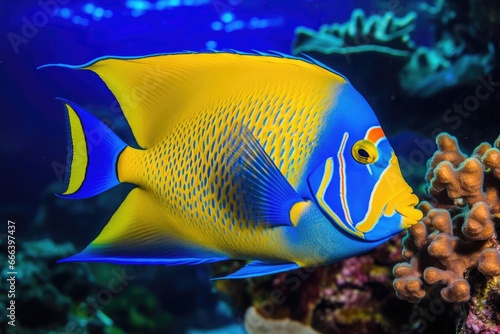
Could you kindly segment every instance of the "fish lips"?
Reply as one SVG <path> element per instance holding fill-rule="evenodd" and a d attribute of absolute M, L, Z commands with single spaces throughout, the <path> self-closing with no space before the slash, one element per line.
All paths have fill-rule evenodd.
<path fill-rule="evenodd" d="M 385 240 L 391 237 L 416 224 L 423 217 L 423 213 L 415 207 L 420 202 L 417 196 L 411 192 L 411 188 L 408 187 L 391 198 L 391 199 L 386 205 L 380 216 L 379 220 L 373 229 L 364 233 L 364 240 L 372 242 Z"/>
<path fill-rule="evenodd" d="M 395 211 L 401 215 L 403 219 L 402 220 L 403 228 L 405 229 L 410 227 L 415 224 L 423 218 L 423 214 L 421 210 L 417 209 L 416 206 L 419 202 L 418 198 L 415 194 L 411 194 L 404 198 L 396 206 Z"/>

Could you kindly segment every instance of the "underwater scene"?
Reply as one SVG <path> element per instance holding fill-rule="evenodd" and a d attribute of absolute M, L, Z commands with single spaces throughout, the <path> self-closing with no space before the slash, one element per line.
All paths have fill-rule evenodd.
<path fill-rule="evenodd" d="M 500 333 L 500 16 L 500 0 L 296 0 L 25 0 L 1 2 L 0 17 L 1 141 L 0 333 L 135 334 L 194 334 L 331 333 L 335 334 Z"/>

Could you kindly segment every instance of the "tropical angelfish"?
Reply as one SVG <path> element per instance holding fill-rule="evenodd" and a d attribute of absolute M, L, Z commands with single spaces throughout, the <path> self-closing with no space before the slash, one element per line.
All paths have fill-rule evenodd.
<path fill-rule="evenodd" d="M 128 146 L 100 121 L 76 104 L 63 100 L 67 110 L 72 147 L 69 158 L 67 189 L 60 197 L 72 199 L 89 198 L 124 182 L 136 185 L 96 239 L 80 253 L 61 261 L 86 261 L 131 264 L 154 264 L 173 265 L 211 263 L 231 259 L 253 260 L 243 268 L 223 278 L 244 278 L 333 263 L 371 250 L 422 219 L 422 213 L 414 207 L 419 200 L 401 174 L 397 158 L 370 106 L 345 77 L 316 62 L 283 55 L 227 53 L 187 53 L 129 58 L 105 57 L 80 66 L 56 65 L 96 72 L 117 98 L 139 147 Z"/>

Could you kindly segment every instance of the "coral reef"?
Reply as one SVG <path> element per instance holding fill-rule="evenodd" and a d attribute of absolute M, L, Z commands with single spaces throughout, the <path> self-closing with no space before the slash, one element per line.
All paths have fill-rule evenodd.
<path fill-rule="evenodd" d="M 420 47 L 411 55 L 410 59 L 400 72 L 400 84 L 404 92 L 411 96 L 417 96 L 423 98 L 431 97 L 445 90 L 461 85 L 471 85 L 475 83 L 478 77 L 485 75 L 493 70 L 493 60 L 495 56 L 493 49 L 489 49 L 485 54 L 466 54 L 462 55 L 455 60 L 447 57 L 446 52 L 440 49 L 441 45 L 448 47 L 447 41 L 443 41 L 434 48 Z M 454 44 L 449 48 L 456 50 Z"/>
<path fill-rule="evenodd" d="M 138 285 L 128 284 L 136 275 L 132 275 L 132 270 L 102 264 L 92 265 L 85 263 L 57 264 L 57 260 L 70 256 L 77 251 L 71 243 L 55 244 L 50 238 L 16 243 L 15 284 L 15 296 L 8 297 L 7 285 L 3 283 L 0 293 L 0 309 L 6 312 L 9 301 L 15 300 L 15 316 L 16 332 L 29 334 L 48 333 L 115 334 L 126 332 L 149 333 L 166 332 L 171 324 L 171 316 L 161 308 L 155 296 L 148 290 Z M 12 327 L 6 323 L 11 320 L 3 314 L 0 324 L 0 332 L 8 333 L 7 329 Z M 0 274 L 3 281 L 10 277 L 6 269 Z M 0 254 L 0 261 L 7 263 L 6 254 Z M 1 238 L 0 246 L 6 248 L 6 238 Z M 134 300 L 134 304 L 130 306 L 130 300 Z"/>
<path fill-rule="evenodd" d="M 291 320 L 287 318 L 280 320 L 269 319 L 262 316 L 258 312 L 254 307 L 250 307 L 245 314 L 245 328 L 249 334 L 269 333 L 280 334 L 320 334 L 312 329 L 299 322 Z"/>
<path fill-rule="evenodd" d="M 245 324 L 249 333 L 263 333 L 271 327 L 275 333 L 279 329 L 291 331 L 299 327 L 302 331 L 325 333 L 394 333 L 409 332 L 413 326 L 423 321 L 420 315 L 421 307 L 409 304 L 397 298 L 391 285 L 391 271 L 393 264 L 401 260 L 401 237 L 397 236 L 380 248 L 367 254 L 349 259 L 329 266 L 317 268 L 307 268 L 287 273 L 236 281 L 216 281 L 216 288 L 229 296 L 242 314 L 246 311 Z M 436 318 L 433 322 L 428 324 L 428 328 L 438 331 L 456 324 L 457 314 L 453 308 L 442 304 L 438 313 L 450 315 L 445 317 Z M 230 266 L 220 264 L 214 266 L 215 276 L 235 269 Z"/>
<path fill-rule="evenodd" d="M 435 27 L 434 43 L 431 47 L 417 46 L 410 36 L 415 29 L 417 12 L 411 11 L 401 18 L 396 18 L 392 12 L 387 12 L 383 15 L 373 15 L 366 18 L 363 11 L 359 9 L 353 11 L 351 19 L 343 24 L 324 25 L 317 31 L 303 27 L 297 28 L 292 50 L 294 54 L 306 53 L 347 75 L 353 82 L 362 83 L 364 79 L 380 78 L 380 70 L 385 70 L 385 81 L 399 83 L 399 87 L 409 96 L 424 98 L 430 97 L 454 87 L 461 86 L 474 85 L 478 77 L 489 73 L 499 65 L 497 59 L 500 37 L 498 26 L 500 25 L 500 3 L 493 1 L 438 1 L 435 8 L 422 3 L 417 14 L 427 16 Z M 357 72 L 349 68 L 350 63 L 360 66 L 355 66 Z M 390 76 L 392 71 L 397 76 Z"/>
<path fill-rule="evenodd" d="M 438 149 L 428 163 L 428 171 L 426 178 L 429 185 L 429 193 L 433 199 L 433 204 L 425 202 L 420 205 L 426 215 L 420 222 L 409 229 L 403 243 L 403 257 L 410 263 L 401 263 L 395 266 L 394 271 L 395 276 L 394 287 L 399 297 L 411 302 L 419 302 L 434 284 L 442 285 L 441 296 L 447 302 L 467 302 L 468 315 L 461 332 L 467 333 L 479 327 L 483 330 L 494 331 L 500 329 L 500 317 L 487 315 L 497 315 L 500 298 L 500 248 L 497 237 L 500 227 L 500 136 L 493 145 L 485 143 L 480 144 L 469 157 L 462 153 L 455 138 L 446 134 L 440 134 L 437 138 Z"/>
<path fill-rule="evenodd" d="M 352 14 L 350 21 L 343 24 L 335 23 L 331 25 L 323 25 L 317 32 L 308 28 L 302 27 L 296 28 L 296 36 L 293 46 L 293 53 L 298 54 L 305 52 L 315 51 L 327 54 L 348 54 L 366 52 L 386 53 L 398 57 L 407 57 L 414 48 L 413 41 L 410 40 L 409 34 L 414 28 L 414 24 L 416 19 L 416 15 L 413 11 L 401 18 L 396 18 L 391 12 L 387 12 L 384 16 L 374 15 L 366 18 L 362 9 L 356 9 Z"/>
<path fill-rule="evenodd" d="M 478 77 L 488 74 L 498 65 L 497 58 L 498 50 L 497 35 L 488 32 L 495 24 L 495 14 L 500 8 L 499 3 L 494 1 L 458 1 L 442 0 L 437 2 L 435 7 L 430 7 L 424 4 L 421 5 L 422 13 L 428 16 L 435 26 L 435 42 L 431 48 L 422 47 L 417 50 L 400 74 L 401 85 L 407 94 L 420 97 L 428 97 L 433 96 L 447 89 L 458 86 L 475 85 Z"/>
<path fill-rule="evenodd" d="M 383 15 L 374 15 L 367 17 L 361 9 L 353 11 L 350 21 L 340 24 L 324 25 L 317 31 L 304 27 L 298 27 L 295 32 L 295 38 L 292 48 L 292 53 L 296 55 L 306 54 L 333 68 L 349 78 L 361 92 L 370 91 L 374 97 L 380 94 L 384 95 L 382 90 L 394 92 L 398 90 L 398 74 L 407 62 L 415 47 L 414 43 L 410 38 L 410 33 L 415 29 L 416 14 L 411 12 L 399 18 L 389 11 Z M 365 90 L 364 85 L 368 85 L 382 77 L 384 78 L 384 85 L 380 85 L 380 93 L 373 85 Z"/>
<path fill-rule="evenodd" d="M 458 86 L 466 86 L 475 85 L 478 77 L 488 74 L 498 65 L 496 61 L 498 49 L 495 45 L 496 36 L 488 32 L 489 28 L 495 25 L 494 15 L 487 15 L 486 11 L 491 14 L 500 9 L 498 4 L 493 1 L 438 1 L 434 8 L 421 3 L 421 11 L 423 15 L 427 15 L 436 27 L 435 32 L 434 43 L 432 47 L 419 47 L 416 52 L 412 54 L 410 59 L 400 74 L 400 82 L 403 89 L 409 96 L 417 96 L 423 98 L 433 96 L 445 90 Z"/>
<path fill-rule="evenodd" d="M 93 276 L 87 264 L 78 264 L 71 267 L 60 265 L 56 265 L 55 261 L 76 252 L 74 248 L 70 243 L 56 244 L 49 240 L 44 240 L 16 243 L 15 286 L 15 314 L 16 332 L 31 333 L 46 333 L 50 330 L 62 332 L 77 330 L 81 333 L 103 333 L 105 328 L 112 325 L 107 317 L 101 312 L 96 312 L 92 315 L 86 314 L 78 314 L 74 312 L 78 305 L 85 304 L 87 299 L 97 293 Z M 0 296 L 0 309 L 6 312 L 8 300 L 7 285 L 2 284 Z M 6 333 L 8 318 L 2 315 L 0 325 Z M 1 276 L 3 283 L 9 278 L 7 270 L 3 270 Z M 0 258 L 1 263 L 7 263 L 6 254 L 1 253 Z M 1 238 L 0 246 L 6 249 L 6 238 Z"/>
<path fill-rule="evenodd" d="M 172 316 L 161 308 L 160 303 L 157 298 L 150 290 L 143 286 L 139 285 L 133 285 L 120 294 L 117 294 L 112 303 L 109 303 L 103 306 L 103 311 L 112 318 L 116 320 L 116 324 L 126 332 L 155 333 L 168 333 L 172 322 Z"/>

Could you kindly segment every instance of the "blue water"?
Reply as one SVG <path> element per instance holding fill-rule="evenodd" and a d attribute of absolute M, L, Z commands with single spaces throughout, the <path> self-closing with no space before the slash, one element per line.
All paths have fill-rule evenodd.
<path fill-rule="evenodd" d="M 57 242 L 70 241 L 79 249 L 85 246 L 100 230 L 120 203 L 126 191 L 114 190 L 96 199 L 76 202 L 63 202 L 55 199 L 54 193 L 63 190 L 67 148 L 67 133 L 63 106 L 54 98 L 61 97 L 76 102 L 100 117 L 109 119 L 121 137 L 130 139 L 130 131 L 112 94 L 95 74 L 85 71 L 74 71 L 63 68 L 37 68 L 45 64 L 60 63 L 78 65 L 106 55 L 131 56 L 189 51 L 234 50 L 248 52 L 272 50 L 291 54 L 295 28 L 302 26 L 317 30 L 324 24 L 348 21 L 354 8 L 362 8 L 368 14 L 385 14 L 389 9 L 401 15 L 416 9 L 421 1 L 331 0 L 162 0 L 87 1 L 71 0 L 5 1 L 0 6 L 0 217 L 17 221 L 17 234 L 20 240 L 48 238 Z M 434 150 L 432 135 L 435 128 L 453 132 L 455 123 L 445 122 L 442 115 L 457 102 L 464 102 L 474 91 L 474 85 L 454 87 L 430 98 L 421 100 L 404 97 L 387 82 L 389 76 L 394 76 L 391 60 L 382 68 L 374 68 L 369 60 L 361 66 L 349 65 L 350 73 L 371 72 L 383 73 L 378 77 L 353 76 L 357 87 L 373 107 L 400 158 L 404 175 L 418 192 L 422 188 L 426 162 Z M 204 266 L 178 269 L 148 268 L 139 274 L 131 286 L 143 284 L 161 301 L 162 307 L 174 316 L 175 333 L 244 333 L 241 316 L 216 294 L 208 280 L 210 273 Z M 490 100 L 480 101 L 479 110 L 466 119 L 461 119 L 460 127 L 455 133 L 470 149 L 483 140 L 494 140 L 500 130 L 500 120 L 491 110 L 498 107 L 498 89 Z M 421 46 L 432 46 L 436 38 L 434 21 L 420 14 L 412 38 Z"/>

